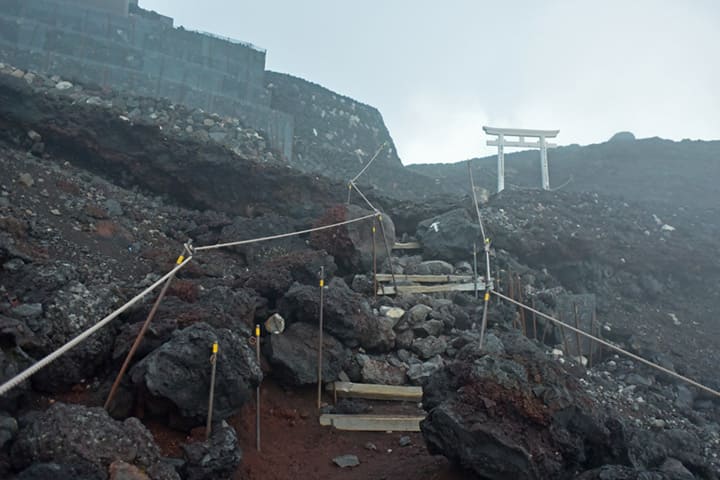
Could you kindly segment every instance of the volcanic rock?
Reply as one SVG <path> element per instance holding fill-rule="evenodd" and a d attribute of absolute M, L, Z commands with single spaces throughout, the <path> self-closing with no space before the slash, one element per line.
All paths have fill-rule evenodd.
<path fill-rule="evenodd" d="M 149 410 L 173 414 L 176 410 L 182 421 L 179 426 L 189 427 L 203 425 L 207 415 L 207 397 L 210 386 L 210 358 L 213 342 L 217 341 L 219 345 L 215 387 L 214 418 L 218 420 L 224 419 L 235 413 L 251 396 L 251 390 L 262 380 L 262 373 L 255 359 L 255 355 L 245 338 L 227 329 L 216 328 L 204 323 L 199 323 L 175 332 L 170 340 L 147 356 L 133 367 L 130 374 L 133 383 L 147 393 L 146 400 Z M 168 402 L 175 407 L 169 410 Z"/>
<path fill-rule="evenodd" d="M 227 422 L 223 421 L 213 427 L 209 440 L 182 445 L 185 461 L 183 478 L 187 480 L 212 480 L 220 478 L 231 478 L 242 459 L 242 452 L 239 446 L 236 432 Z"/>
<path fill-rule="evenodd" d="M 99 471 L 106 472 L 110 464 L 117 459 L 157 473 L 151 475 L 153 479 L 179 479 L 176 473 L 163 466 L 160 460 L 160 452 L 149 431 L 135 418 L 129 418 L 122 422 L 112 420 L 104 409 L 58 403 L 53 404 L 46 412 L 41 414 L 21 430 L 12 448 L 12 461 L 15 468 L 21 470 L 35 463 L 59 463 L 69 465 L 90 465 Z M 34 478 L 28 474 L 24 474 L 26 478 Z"/>
<path fill-rule="evenodd" d="M 454 262 L 465 260 L 472 256 L 473 245 L 480 241 L 480 229 L 476 222 L 470 216 L 465 209 L 456 209 L 423 221 L 418 226 L 416 234 L 422 244 L 426 258 L 431 258 Z"/>
<path fill-rule="evenodd" d="M 280 335 L 271 335 L 265 343 L 265 352 L 274 372 L 287 384 L 298 386 L 317 383 L 318 329 L 307 323 L 298 322 L 291 325 Z M 349 357 L 349 353 L 341 343 L 330 334 L 326 333 L 323 336 L 323 364 L 322 371 L 323 381 L 330 382 L 337 380 L 339 374 Z"/>
<path fill-rule="evenodd" d="M 522 479 L 563 478 L 577 470 L 583 470 L 607 463 L 617 463 L 624 458 L 622 425 L 610 418 L 603 418 L 592 406 L 592 401 L 580 393 L 571 378 L 538 352 L 514 355 L 512 360 L 488 354 L 472 363 L 461 363 L 446 367 L 431 377 L 424 387 L 423 405 L 430 413 L 420 425 L 430 452 L 440 453 L 474 471 L 478 476 L 491 479 L 512 478 Z M 552 457 L 542 452 L 556 452 Z"/>
<path fill-rule="evenodd" d="M 324 327 L 327 331 L 350 347 L 361 346 L 367 349 L 377 348 L 383 341 L 380 335 L 380 327 L 367 301 L 364 297 L 351 290 L 341 278 L 333 278 L 325 288 L 324 309 Z M 281 300 L 278 307 L 284 318 L 289 321 L 303 321 L 314 325 L 319 317 L 320 303 L 318 288 L 295 283 Z"/>

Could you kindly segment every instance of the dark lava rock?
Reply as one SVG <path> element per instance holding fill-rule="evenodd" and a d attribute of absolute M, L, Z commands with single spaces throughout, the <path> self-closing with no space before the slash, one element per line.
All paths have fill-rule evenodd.
<path fill-rule="evenodd" d="M 317 383 L 318 328 L 306 323 L 299 322 L 291 325 L 281 334 L 270 336 L 266 342 L 264 350 L 270 363 L 273 367 L 273 372 L 279 376 L 284 383 L 297 386 L 313 384 Z M 338 375 L 349 357 L 349 352 L 339 341 L 325 332 L 323 336 L 323 367 L 322 372 L 323 380 L 328 382 L 337 380 Z"/>
<path fill-rule="evenodd" d="M 465 260 L 472 257 L 473 244 L 481 242 L 480 228 L 465 209 L 459 208 L 423 221 L 418 226 L 416 234 L 422 244 L 425 257 L 453 262 Z"/>
<path fill-rule="evenodd" d="M 324 327 L 327 331 L 350 347 L 361 346 L 367 349 L 377 348 L 382 342 L 379 325 L 366 299 L 349 288 L 341 278 L 333 278 L 325 288 Z M 295 320 L 316 324 L 319 317 L 320 298 L 318 287 L 295 284 L 280 301 L 279 310 L 285 319 L 291 321 Z"/>
<path fill-rule="evenodd" d="M 0 382 L 4 383 L 9 380 L 34 363 L 32 359 L 19 347 L 5 349 L 0 349 Z M 16 410 L 24 395 L 29 389 L 29 382 L 25 381 L 4 395 L 0 397 L 0 409 L 11 411 L 11 412 Z"/>
<path fill-rule="evenodd" d="M 257 218 L 236 217 L 232 224 L 223 228 L 218 241 L 220 243 L 230 242 L 247 239 L 258 238 L 296 231 L 299 226 L 297 220 L 274 214 L 267 214 Z M 259 243 L 252 243 L 230 247 L 234 251 L 239 253 L 245 258 L 247 265 L 255 265 L 276 256 L 287 254 L 304 246 L 304 242 L 296 236 Z"/>
<path fill-rule="evenodd" d="M 518 479 L 567 478 L 571 473 L 626 460 L 623 426 L 615 420 L 600 416 L 589 397 L 582 394 L 574 379 L 538 352 L 528 353 L 517 352 L 511 359 L 488 354 L 472 363 L 458 363 L 444 368 L 430 378 L 424 387 L 423 405 L 430 413 L 420 425 L 430 453 L 441 453 L 453 461 L 473 471 L 482 478 L 495 479 L 513 478 Z"/>
<path fill-rule="evenodd" d="M 178 413 L 187 427 L 202 425 L 206 419 L 211 370 L 210 358 L 213 342 L 219 342 L 215 388 L 214 417 L 218 420 L 224 419 L 236 412 L 251 396 L 251 390 L 262 380 L 262 373 L 255 359 L 255 354 L 248 344 L 247 339 L 227 329 L 214 328 L 204 323 L 199 323 L 173 334 L 171 340 L 144 358 L 130 372 L 132 382 L 148 394 L 145 399 L 150 410 L 159 413 Z M 168 409 L 168 400 L 176 409 Z"/>
<path fill-rule="evenodd" d="M 52 478 L 107 478 L 94 472 L 105 473 L 112 461 L 121 460 L 142 468 L 149 472 L 154 471 L 153 479 L 179 479 L 176 473 L 163 466 L 160 460 L 160 452 L 150 432 L 135 418 L 129 418 L 122 422 L 113 420 L 104 409 L 65 404 L 58 402 L 39 415 L 20 431 L 11 451 L 12 465 L 20 471 L 34 463 L 61 464 L 58 468 L 36 466 L 29 472 L 24 472 L 22 478 L 40 478 L 43 471 L 58 471 L 58 474 L 81 468 L 79 476 L 57 477 Z"/>
<path fill-rule="evenodd" d="M 372 271 L 373 265 L 373 248 L 379 266 L 387 257 L 387 252 L 395 244 L 395 226 L 388 215 L 382 215 L 383 234 L 379 220 L 375 221 L 376 231 L 373 235 L 373 218 L 349 224 L 337 228 L 318 231 L 313 233 L 311 237 L 311 242 L 314 247 L 325 250 L 335 257 L 338 266 L 350 272 Z M 366 216 L 374 212 L 352 205 L 336 205 L 326 211 L 320 220 L 316 222 L 316 226 L 332 224 Z"/>
<path fill-rule="evenodd" d="M 209 439 L 205 441 L 188 444 L 182 446 L 185 462 L 183 478 L 187 480 L 214 480 L 220 478 L 231 478 L 242 459 L 242 452 L 239 446 L 236 432 L 227 422 L 223 421 L 214 426 Z"/>
<path fill-rule="evenodd" d="M 86 480 L 104 480 L 108 479 L 106 471 L 95 465 L 87 463 L 75 463 L 71 464 L 65 463 L 35 463 L 18 474 L 14 480 L 58 480 L 63 479 Z"/>

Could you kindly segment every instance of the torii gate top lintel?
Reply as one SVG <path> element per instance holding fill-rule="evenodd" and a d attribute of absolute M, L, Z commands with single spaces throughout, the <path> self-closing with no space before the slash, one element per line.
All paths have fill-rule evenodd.
<path fill-rule="evenodd" d="M 540 149 L 541 157 L 541 162 L 542 188 L 549 191 L 549 172 L 547 156 L 547 148 L 552 148 L 557 145 L 546 142 L 546 138 L 554 138 L 559 134 L 559 130 L 545 130 L 502 128 L 482 126 L 486 134 L 496 136 L 496 138 L 487 141 L 488 146 L 498 146 L 498 192 L 504 190 L 504 147 L 536 148 Z M 534 142 L 526 141 L 526 137 L 539 139 Z M 509 140 L 505 137 L 518 137 L 518 140 Z"/>
<path fill-rule="evenodd" d="M 554 138 L 558 135 L 560 130 L 545 130 L 525 129 L 503 128 L 484 126 L 483 129 L 488 135 L 502 135 L 524 137 L 537 137 Z"/>

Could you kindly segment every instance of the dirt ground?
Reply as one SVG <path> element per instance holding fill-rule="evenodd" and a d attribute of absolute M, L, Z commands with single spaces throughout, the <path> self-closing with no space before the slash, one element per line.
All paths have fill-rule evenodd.
<path fill-rule="evenodd" d="M 256 451 L 254 402 L 246 405 L 241 412 L 229 420 L 237 431 L 244 459 L 233 478 L 237 480 L 284 480 L 292 478 L 316 479 L 381 480 L 403 479 L 424 480 L 460 480 L 468 477 L 456 469 L 443 457 L 428 454 L 421 433 L 389 432 L 348 432 L 320 426 L 315 408 L 316 390 L 308 389 L 288 391 L 267 380 L 262 387 L 261 452 Z M 198 429 L 190 436 L 149 421 L 147 425 L 166 456 L 181 456 L 180 445 L 189 440 L 203 438 L 202 429 Z M 341 469 L 333 464 L 332 458 L 347 454 L 357 455 L 361 463 L 358 467 Z M 399 441 L 406 434 L 413 440 L 411 445 L 401 448 Z M 376 405 L 376 413 L 390 413 L 383 405 Z M 374 444 L 376 450 L 367 449 L 368 442 Z M 397 411 L 396 407 L 388 409 L 393 413 Z M 414 405 L 407 405 L 408 409 L 415 409 Z"/>

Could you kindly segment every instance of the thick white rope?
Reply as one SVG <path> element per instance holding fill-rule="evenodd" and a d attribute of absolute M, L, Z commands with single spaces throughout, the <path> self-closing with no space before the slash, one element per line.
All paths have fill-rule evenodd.
<path fill-rule="evenodd" d="M 26 380 L 39 370 L 45 367 L 102 328 L 163 283 L 170 277 L 180 270 L 193 258 L 190 256 L 185 259 L 179 264 L 153 284 L 119 308 L 79 335 L 11 379 L 0 385 L 0 397 L 10 390 Z"/>
<path fill-rule="evenodd" d="M 349 183 L 353 183 L 365 172 L 378 156 L 383 149 L 384 149 L 387 144 L 387 142 L 383 142 L 374 155 L 370 160 L 365 166 Z"/>
<path fill-rule="evenodd" d="M 349 183 L 357 192 L 366 203 L 367 203 L 371 210 L 373 210 L 377 214 L 381 213 L 379 211 L 368 199 L 360 190 L 354 182 Z"/>
<path fill-rule="evenodd" d="M 586 337 L 611 349 L 617 352 L 669 375 L 698 388 L 715 396 L 720 397 L 720 392 L 711 388 L 701 384 L 696 381 L 675 372 L 623 349 L 600 338 L 590 334 L 541 312 L 533 308 L 504 295 L 492 289 L 492 293 L 499 297 L 538 315 L 552 322 Z"/>
<path fill-rule="evenodd" d="M 380 213 L 373 213 L 368 215 L 333 224 L 316 227 L 305 230 L 292 232 L 270 236 L 238 241 L 198 247 L 194 247 L 193 251 L 199 251 L 223 248 L 259 242 L 273 240 L 295 236 L 337 227 L 361 221 L 378 216 Z"/>

